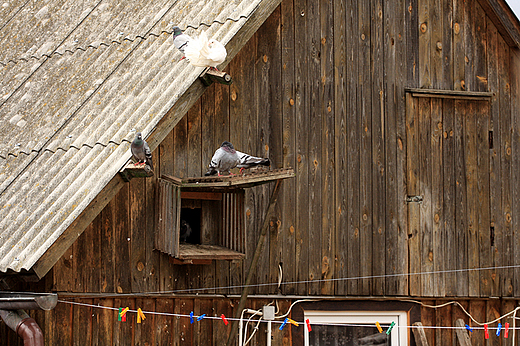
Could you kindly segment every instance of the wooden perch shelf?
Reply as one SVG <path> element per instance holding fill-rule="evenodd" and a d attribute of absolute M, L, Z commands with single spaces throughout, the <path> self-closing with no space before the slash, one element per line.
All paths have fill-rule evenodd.
<path fill-rule="evenodd" d="M 279 169 L 268 171 L 260 171 L 239 175 L 216 176 L 194 177 L 181 179 L 163 174 L 162 178 L 178 185 L 181 187 L 182 191 L 213 191 L 224 192 L 233 190 L 247 188 L 271 182 L 280 179 L 291 178 L 295 176 L 294 170 L 291 168 Z"/>
<path fill-rule="evenodd" d="M 132 178 L 137 177 L 135 178 L 144 177 L 150 177 L 154 175 L 153 171 L 151 167 L 147 165 L 138 165 L 134 163 L 129 163 L 126 167 L 121 170 L 120 173 L 125 181 L 129 182 Z"/>
<path fill-rule="evenodd" d="M 226 85 L 229 85 L 233 83 L 231 76 L 225 72 L 212 69 L 208 67 L 202 73 L 199 77 L 205 86 L 208 86 L 215 82 Z"/>

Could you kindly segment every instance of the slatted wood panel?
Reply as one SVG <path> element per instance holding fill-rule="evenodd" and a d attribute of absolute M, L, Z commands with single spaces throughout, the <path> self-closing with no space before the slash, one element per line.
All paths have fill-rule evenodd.
<path fill-rule="evenodd" d="M 241 253 L 245 253 L 246 249 L 246 237 L 244 221 L 245 212 L 244 207 L 245 192 L 242 190 L 235 193 L 224 193 L 222 201 L 222 223 L 218 245 L 234 250 Z"/>
<path fill-rule="evenodd" d="M 154 245 L 155 249 L 175 257 L 179 255 L 180 210 L 182 210 L 178 204 L 180 201 L 180 188 L 177 186 L 162 179 L 158 181 L 158 189 L 157 200 L 158 204 L 157 208 L 158 212 L 158 226 L 155 235 L 155 241 Z"/>
<path fill-rule="evenodd" d="M 409 227 L 412 231 L 410 251 L 410 264 L 412 272 L 436 272 L 448 270 L 489 267 L 493 261 L 490 234 L 492 223 L 490 217 L 490 195 L 489 116 L 489 101 L 456 101 L 453 110 L 453 102 L 440 99 L 421 98 L 409 101 L 408 120 L 408 151 L 409 191 L 410 197 L 419 196 L 423 201 L 409 203 Z M 422 275 L 412 279 L 414 291 L 423 296 L 443 296 L 447 294 L 463 294 L 464 287 L 468 289 L 467 294 L 475 296 L 482 295 L 486 296 L 493 279 L 492 273 L 486 271 L 469 273 Z M 452 131 L 453 123 L 459 124 L 458 130 Z M 455 287 L 459 287 L 460 292 L 454 293 Z M 458 286 L 453 286 L 451 282 L 456 282 Z M 448 126 L 443 130 L 444 122 Z M 452 136 L 456 138 L 454 143 Z"/>

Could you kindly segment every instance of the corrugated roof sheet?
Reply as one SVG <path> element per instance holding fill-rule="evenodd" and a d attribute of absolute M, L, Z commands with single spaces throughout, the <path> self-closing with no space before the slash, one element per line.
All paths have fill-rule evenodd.
<path fill-rule="evenodd" d="M 225 44 L 233 37 L 262 0 L 154 1 L 85 0 L 80 2 L 73 0 L 25 1 L 7 1 L 0 8 L 0 131 L 4 136 L 0 144 L 0 271 L 29 269 L 130 159 L 129 144 L 138 128 L 147 137 L 160 120 L 197 78 L 202 69 L 190 66 L 172 44 L 171 29 L 175 23 L 195 37 L 201 29 Z"/>

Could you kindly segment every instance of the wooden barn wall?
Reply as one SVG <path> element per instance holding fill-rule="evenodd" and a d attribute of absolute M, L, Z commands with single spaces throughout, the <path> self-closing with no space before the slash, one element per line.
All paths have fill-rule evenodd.
<path fill-rule="evenodd" d="M 511 310 L 518 303 L 514 300 L 497 301 L 476 299 L 491 296 L 520 298 L 520 270 L 516 268 L 428 275 L 394 276 L 401 274 L 520 264 L 519 234 L 520 182 L 520 118 L 520 52 L 509 47 L 477 0 L 392 0 L 338 0 L 332 1 L 284 0 L 225 70 L 234 78 L 232 86 L 211 85 L 154 153 L 156 178 L 163 173 L 183 177 L 203 175 L 213 153 L 222 141 L 229 140 L 241 151 L 271 158 L 273 168 L 294 167 L 297 177 L 285 181 L 268 234 L 268 239 L 254 276 L 252 284 L 277 283 L 281 266 L 284 284 L 253 287 L 250 294 L 422 297 L 426 300 L 454 296 L 483 320 Z M 168 256 L 153 250 L 155 222 L 155 178 L 131 180 L 115 197 L 53 268 L 39 288 L 61 292 L 92 293 L 141 293 L 219 287 L 199 293 L 238 294 L 246 276 L 273 186 L 266 185 L 249 189 L 246 194 L 247 259 L 240 261 L 215 261 L 209 265 L 172 265 Z M 418 220 L 405 201 L 410 175 L 410 124 L 406 122 L 406 87 L 466 91 L 492 91 L 486 129 L 493 133 L 493 145 L 480 165 L 485 180 L 452 182 L 472 185 L 475 195 L 461 197 L 442 180 L 457 168 L 437 160 L 456 125 L 430 116 L 429 126 L 436 130 L 424 137 L 433 150 L 422 166 L 425 179 L 434 187 L 421 207 L 436 217 Z M 74 331 L 86 328 L 90 342 L 108 336 L 119 343 L 137 344 L 145 337 L 161 341 L 166 330 L 183 330 L 191 338 L 201 337 L 180 320 L 163 321 L 153 324 L 119 326 L 110 315 L 61 304 L 52 312 L 36 314 L 52 339 L 55 323 L 74 332 L 66 340 L 84 337 Z M 226 300 L 135 298 L 98 298 L 89 302 L 177 311 L 232 309 Z M 424 325 L 451 323 L 461 312 L 454 308 L 422 311 Z M 431 345 L 455 345 L 453 332 L 426 331 Z M 222 337 L 214 326 L 201 333 L 215 340 Z M 479 199 L 482 185 L 488 190 L 488 200 Z M 183 343 L 180 334 L 169 334 L 176 344 Z M 471 216 L 479 221 L 470 227 Z M 456 199 L 458 208 L 449 208 Z"/>
<path fill-rule="evenodd" d="M 519 121 L 517 116 L 520 64 L 519 50 L 510 48 L 477 1 L 316 1 L 286 0 L 279 6 L 226 69 L 235 80 L 231 86 L 211 85 L 155 152 L 155 178 L 131 180 L 99 215 L 55 267 L 49 278 L 57 291 L 126 293 L 240 285 L 245 279 L 273 184 L 246 190 L 245 220 L 247 235 L 247 258 L 242 261 L 216 261 L 209 265 L 171 265 L 168 256 L 153 251 L 156 177 L 165 174 L 183 177 L 202 176 L 213 153 L 223 140 L 230 140 L 240 151 L 271 158 L 272 168 L 293 167 L 297 177 L 285 181 L 253 283 L 276 283 L 281 266 L 284 282 L 302 282 L 297 284 L 254 287 L 252 294 L 278 293 L 303 295 L 470 296 L 520 296 L 519 269 L 508 269 L 426 275 L 392 276 L 400 274 L 512 265 L 519 262 L 520 251 L 512 244 L 518 244 L 518 172 Z M 479 102 L 406 97 L 405 87 L 467 91 L 493 91 L 493 98 Z M 422 204 L 405 203 L 406 197 L 417 188 L 423 198 Z M 406 118 L 412 108 L 420 118 L 416 124 Z M 225 289 L 221 293 L 239 293 L 241 289 Z M 480 147 L 486 140 L 493 144 L 489 149 Z"/>

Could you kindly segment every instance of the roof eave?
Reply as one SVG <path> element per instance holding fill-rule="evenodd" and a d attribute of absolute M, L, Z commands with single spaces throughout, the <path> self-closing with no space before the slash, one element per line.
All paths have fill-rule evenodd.
<path fill-rule="evenodd" d="M 505 0 L 478 0 L 481 5 L 504 38 L 508 45 L 512 47 L 520 48 L 520 22 L 511 9 Z"/>

